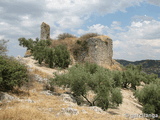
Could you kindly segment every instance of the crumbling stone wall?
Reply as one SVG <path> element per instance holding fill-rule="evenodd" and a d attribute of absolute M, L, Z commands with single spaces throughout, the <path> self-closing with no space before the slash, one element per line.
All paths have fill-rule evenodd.
<path fill-rule="evenodd" d="M 41 25 L 41 34 L 40 38 L 41 40 L 45 40 L 50 39 L 50 26 L 47 24 L 43 22 Z"/>
<path fill-rule="evenodd" d="M 112 39 L 107 36 L 97 36 L 99 37 L 94 37 L 87 40 L 88 51 L 86 57 L 85 55 L 84 61 L 89 61 L 87 62 L 95 63 L 101 66 L 104 66 L 105 68 L 106 65 L 111 66 L 112 64 L 112 58 L 113 54 L 112 45 Z"/>

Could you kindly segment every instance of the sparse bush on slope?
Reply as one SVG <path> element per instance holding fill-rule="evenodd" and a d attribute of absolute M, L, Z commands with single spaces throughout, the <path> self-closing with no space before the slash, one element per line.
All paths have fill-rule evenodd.
<path fill-rule="evenodd" d="M 13 90 L 15 86 L 16 87 L 21 87 L 24 83 L 28 81 L 28 77 L 27 70 L 26 66 L 22 65 L 19 61 L 16 60 L 12 57 L 10 57 L 6 56 L 7 47 L 6 42 L 8 41 L 3 40 L 1 41 L 0 42 L 0 91 L 4 91 Z"/>
<path fill-rule="evenodd" d="M 13 58 L 9 57 L 4 57 L 0 56 L 0 91 L 4 91 L 13 90 L 15 86 L 16 87 L 21 87 L 24 83 L 28 81 L 28 79 L 27 68 L 23 65 L 21 64 Z"/>

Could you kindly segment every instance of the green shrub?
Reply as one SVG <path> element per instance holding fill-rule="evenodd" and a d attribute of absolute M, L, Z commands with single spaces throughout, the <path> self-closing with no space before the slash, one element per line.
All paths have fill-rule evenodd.
<path fill-rule="evenodd" d="M 127 88 L 131 85 L 131 89 L 132 87 L 135 91 L 136 90 L 136 86 L 140 86 L 141 84 L 141 82 L 143 82 L 147 84 L 148 84 L 156 80 L 157 76 L 158 75 L 152 74 L 153 75 L 148 75 L 142 71 L 142 70 L 141 66 L 129 65 L 126 67 L 126 70 L 122 72 L 122 87 Z"/>
<path fill-rule="evenodd" d="M 19 45 L 27 48 L 27 50 L 31 50 L 32 51 L 34 46 L 36 42 L 35 43 L 32 39 L 28 39 L 28 40 L 25 38 L 19 38 L 18 41 L 19 41 Z M 38 39 L 37 38 L 37 40 L 38 40 Z"/>
<path fill-rule="evenodd" d="M 115 87 L 121 87 L 122 85 L 122 81 L 123 83 L 122 78 L 122 72 L 120 71 L 114 71 L 113 70 L 112 75 L 114 82 Z"/>
<path fill-rule="evenodd" d="M 49 67 L 50 66 L 52 66 L 50 62 L 51 61 L 46 61 L 49 60 L 48 57 L 49 54 L 51 58 L 53 55 L 51 54 L 52 50 L 50 47 L 51 43 L 51 41 L 49 40 L 39 40 L 41 41 L 37 41 L 35 45 L 34 45 L 32 49 L 33 49 L 32 52 L 33 54 L 31 55 L 33 55 L 35 60 L 38 60 L 39 65 L 40 64 L 45 60 L 45 61 L 50 63 Z"/>
<path fill-rule="evenodd" d="M 54 65 L 54 48 L 45 47 L 47 48 L 44 49 L 44 54 L 45 62 L 47 65 L 48 63 L 50 68 L 52 68 Z"/>
<path fill-rule="evenodd" d="M 16 87 L 21 87 L 24 83 L 28 81 L 28 79 L 27 70 L 25 66 L 19 63 L 19 62 L 12 58 L 8 57 L 4 57 L 0 56 L 0 91 L 2 91 L 13 90 L 15 86 Z"/>
<path fill-rule="evenodd" d="M 146 104 L 142 107 L 144 108 L 142 109 L 144 113 L 151 114 L 151 113 L 155 113 L 155 106 L 150 104 Z"/>
<path fill-rule="evenodd" d="M 31 39 L 19 38 L 19 42 L 20 46 L 27 47 L 28 50 L 31 50 L 32 54 L 33 55 L 35 60 L 37 60 L 39 64 L 43 64 L 41 63 L 44 62 L 49 65 L 50 68 L 53 68 L 54 66 L 62 68 L 67 68 L 70 63 L 70 55 L 66 47 L 67 46 L 61 45 L 57 46 L 54 48 L 51 47 L 51 40 L 39 40 L 37 37 L 36 41 L 34 41 Z"/>
<path fill-rule="evenodd" d="M 111 100 L 113 105 L 111 106 L 119 106 L 117 105 L 122 104 L 122 94 L 120 93 L 120 89 L 118 88 L 113 88 L 111 92 L 112 92 Z"/>
<path fill-rule="evenodd" d="M 153 74 L 151 74 L 143 73 L 141 77 L 142 81 L 146 84 L 148 84 L 156 81 L 158 77 L 158 75 L 156 74 L 151 73 Z"/>
<path fill-rule="evenodd" d="M 69 66 L 70 62 L 70 55 L 68 51 L 66 46 L 62 45 L 58 45 L 60 46 L 56 46 L 54 49 L 54 59 L 53 59 L 55 66 L 57 66 L 61 68 L 65 68 Z"/>
<path fill-rule="evenodd" d="M 44 60 L 45 58 L 45 50 L 47 46 L 47 44 L 45 40 L 41 40 L 33 47 L 33 51 L 32 54 L 33 52 L 32 56 L 33 55 L 35 60 L 37 60 L 40 65 Z"/>
<path fill-rule="evenodd" d="M 62 33 L 64 34 L 59 34 L 57 38 L 59 39 L 57 40 L 64 40 L 66 38 L 75 38 L 75 36 L 71 34 L 67 33 Z"/>
<path fill-rule="evenodd" d="M 118 93 L 116 88 L 115 92 L 113 89 L 114 87 L 114 82 L 111 76 L 112 76 L 110 71 L 95 64 L 86 63 L 84 64 L 77 64 L 69 69 L 69 72 L 65 74 L 60 75 L 56 75 L 56 77 L 52 79 L 51 80 L 51 85 L 55 84 L 56 85 L 68 87 L 72 88 L 71 89 L 71 90 L 76 98 L 81 97 L 83 97 L 91 106 L 95 105 L 99 106 L 104 109 L 107 109 L 110 104 L 115 105 L 116 105 L 120 104 L 122 100 L 120 91 L 120 89 Z M 87 94 L 90 90 L 94 92 L 96 95 L 92 101 L 88 99 Z M 83 101 L 78 101 L 80 105 L 80 103 Z M 115 99 L 117 98 L 121 100 L 119 100 Z"/>
<path fill-rule="evenodd" d="M 87 62 L 84 64 L 84 68 L 87 69 L 85 70 L 91 74 L 93 74 L 97 72 L 99 68 L 100 70 L 100 67 L 96 64 L 92 63 L 91 65 L 89 62 Z"/>
<path fill-rule="evenodd" d="M 136 90 L 135 95 L 138 99 L 143 105 L 143 112 L 149 114 L 159 114 L 160 112 L 160 93 L 159 95 L 160 91 L 160 81 L 158 78 L 157 81 L 155 83 L 151 83 L 145 86 L 144 87 L 144 88 L 140 90 Z"/>

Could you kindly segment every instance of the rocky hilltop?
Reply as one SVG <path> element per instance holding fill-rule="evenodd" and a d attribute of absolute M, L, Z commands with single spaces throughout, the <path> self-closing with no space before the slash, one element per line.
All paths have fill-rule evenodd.
<path fill-rule="evenodd" d="M 109 68 L 120 69 L 119 65 L 118 64 L 115 60 L 112 59 L 113 55 L 113 49 L 112 40 L 110 37 L 103 35 L 99 36 L 91 37 L 87 39 L 76 38 L 66 38 L 62 40 L 54 40 L 50 38 L 50 26 L 47 24 L 43 22 L 41 25 L 41 39 L 44 40 L 51 39 L 52 41 L 52 45 L 55 46 L 58 44 L 65 44 L 68 48 L 72 57 L 72 61 L 79 62 L 88 62 L 95 63 L 106 68 Z"/>

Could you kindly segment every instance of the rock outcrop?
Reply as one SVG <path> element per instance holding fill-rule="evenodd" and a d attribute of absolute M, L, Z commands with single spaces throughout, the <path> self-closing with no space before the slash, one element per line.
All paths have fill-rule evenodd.
<path fill-rule="evenodd" d="M 47 24 L 43 22 L 41 25 L 41 38 L 40 36 L 41 40 L 46 40 L 50 39 L 50 26 Z"/>
<path fill-rule="evenodd" d="M 16 98 L 12 96 L 7 93 L 3 92 L 0 92 L 0 101 L 11 101 L 16 99 Z"/>
<path fill-rule="evenodd" d="M 58 115 L 62 114 L 63 115 L 78 115 L 79 113 L 78 109 L 74 109 L 74 108 L 69 107 L 67 108 L 62 108 L 60 113 L 56 114 Z"/>

